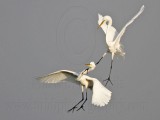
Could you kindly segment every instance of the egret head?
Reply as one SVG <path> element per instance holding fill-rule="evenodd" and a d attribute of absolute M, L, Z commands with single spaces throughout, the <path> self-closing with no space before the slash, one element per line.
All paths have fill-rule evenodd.
<path fill-rule="evenodd" d="M 84 64 L 87 66 L 92 69 L 94 69 L 96 66 L 94 62 L 90 62 L 89 64 Z"/>
<path fill-rule="evenodd" d="M 98 15 L 99 19 L 98 22 L 99 26 L 98 27 L 99 29 L 102 25 L 107 24 L 109 26 L 113 25 L 112 24 L 112 18 L 109 16 L 103 16 L 99 14 Z"/>

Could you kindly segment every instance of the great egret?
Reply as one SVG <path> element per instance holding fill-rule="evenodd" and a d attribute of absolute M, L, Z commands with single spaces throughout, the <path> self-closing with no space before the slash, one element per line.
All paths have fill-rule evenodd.
<path fill-rule="evenodd" d="M 42 82 L 47 83 L 58 83 L 64 80 L 69 81 L 74 83 L 79 84 L 81 85 L 82 93 L 82 99 L 74 106 L 70 109 L 69 108 L 68 112 L 72 111 L 73 112 L 75 108 L 84 100 L 84 102 L 82 104 L 77 110 L 83 109 L 84 110 L 83 106 L 87 100 L 87 89 L 90 88 L 93 90 L 92 100 L 92 104 L 96 106 L 100 106 L 101 107 L 107 105 L 111 98 L 111 94 L 112 92 L 110 91 L 100 83 L 98 79 L 84 75 L 86 74 L 90 71 L 94 69 L 96 66 L 94 62 L 89 62 L 91 63 L 86 65 L 89 66 L 89 69 L 86 69 L 79 73 L 79 74 L 75 72 L 68 70 L 61 70 L 54 72 L 42 77 L 36 78 Z M 84 86 L 86 90 L 86 96 L 85 101 L 84 98 Z M 96 63 L 98 64 L 104 56 L 102 56 L 102 58 Z"/>
<path fill-rule="evenodd" d="M 118 35 L 116 30 L 112 25 L 112 18 L 109 16 L 105 16 L 103 17 L 102 15 L 98 14 L 99 19 L 98 22 L 99 26 L 97 27 L 100 28 L 100 26 L 106 35 L 107 50 L 108 53 L 111 53 L 112 57 L 110 69 L 109 76 L 106 80 L 103 81 L 107 81 L 106 84 L 107 86 L 108 81 L 110 81 L 112 85 L 113 85 L 113 84 L 110 79 L 111 72 L 112 68 L 112 66 L 114 55 L 118 55 L 123 56 L 125 55 L 125 53 L 122 48 L 122 44 L 120 42 L 122 35 L 124 34 L 127 27 L 142 13 L 144 9 L 144 5 L 143 5 L 137 14 L 123 27 L 119 34 Z"/>

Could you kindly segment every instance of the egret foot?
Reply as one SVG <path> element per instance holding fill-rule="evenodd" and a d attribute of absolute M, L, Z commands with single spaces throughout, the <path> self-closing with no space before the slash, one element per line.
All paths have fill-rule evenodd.
<path fill-rule="evenodd" d="M 106 85 L 107 87 L 107 85 L 109 81 L 112 85 L 113 87 L 113 84 L 111 80 L 110 81 L 110 77 L 109 77 L 105 80 L 102 81 L 106 81 L 105 87 Z"/>
<path fill-rule="evenodd" d="M 73 114 L 74 110 L 78 107 L 76 106 L 73 107 L 67 111 L 70 112 L 72 111 Z"/>
<path fill-rule="evenodd" d="M 81 109 L 83 109 L 84 112 L 85 110 L 83 105 L 82 105 L 76 110 L 79 111 Z"/>

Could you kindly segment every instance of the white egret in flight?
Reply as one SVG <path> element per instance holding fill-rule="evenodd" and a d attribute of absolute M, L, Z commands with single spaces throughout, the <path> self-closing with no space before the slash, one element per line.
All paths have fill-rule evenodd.
<path fill-rule="evenodd" d="M 109 53 L 111 53 L 112 57 L 110 69 L 109 76 L 106 80 L 103 81 L 107 81 L 106 84 L 107 86 L 108 81 L 110 81 L 112 85 L 113 85 L 113 84 L 110 79 L 111 72 L 112 68 L 113 59 L 115 55 L 117 55 L 124 56 L 125 54 L 125 53 L 122 48 L 122 44 L 120 42 L 121 38 L 125 32 L 126 28 L 142 13 L 144 9 L 144 5 L 143 5 L 138 13 L 125 25 L 119 33 L 118 35 L 116 30 L 112 25 L 112 18 L 109 16 L 105 16 L 103 17 L 102 15 L 98 14 L 99 19 L 98 22 L 99 26 L 97 27 L 100 28 L 100 26 L 106 35 L 107 51 Z"/>
<path fill-rule="evenodd" d="M 77 110 L 83 109 L 84 110 L 83 106 L 87 100 L 87 89 L 90 88 L 91 88 L 93 92 L 92 99 L 92 104 L 96 106 L 100 106 L 101 107 L 107 105 L 111 98 L 111 91 L 110 91 L 105 87 L 102 85 L 98 79 L 90 77 L 86 75 L 89 71 L 93 70 L 96 66 L 97 65 L 93 62 L 89 62 L 91 63 L 86 65 L 90 67 L 85 70 L 84 70 L 78 74 L 78 73 L 68 70 L 62 70 L 54 72 L 42 77 L 36 78 L 42 82 L 47 83 L 58 83 L 65 80 L 68 81 L 78 84 L 80 84 L 82 89 L 82 99 L 74 106 L 70 109 L 69 108 L 68 112 L 72 111 L 73 112 L 75 108 L 84 100 L 84 102 L 81 105 Z M 86 96 L 85 101 L 84 98 L 84 87 L 86 90 Z M 103 55 L 103 57 L 96 63 L 98 64 L 105 55 Z"/>

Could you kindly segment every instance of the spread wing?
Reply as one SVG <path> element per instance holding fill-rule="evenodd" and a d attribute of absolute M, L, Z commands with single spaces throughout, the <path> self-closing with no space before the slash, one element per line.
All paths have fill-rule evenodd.
<path fill-rule="evenodd" d="M 144 5 L 143 5 L 137 14 L 125 25 L 118 35 L 115 40 L 115 44 L 119 44 L 120 41 L 122 36 L 123 36 L 124 33 L 127 27 L 137 18 L 138 18 L 138 17 L 144 10 Z"/>
<path fill-rule="evenodd" d="M 72 71 L 66 70 L 59 70 L 61 71 L 57 71 L 49 74 L 48 75 L 36 78 L 38 80 L 39 80 L 44 83 L 58 83 L 64 80 L 70 81 L 71 82 L 79 84 L 78 83 L 80 82 L 76 81 L 77 76 L 78 78 L 78 73 Z"/>
<path fill-rule="evenodd" d="M 92 104 L 94 104 L 96 106 L 100 106 L 101 107 L 107 105 L 111 98 L 111 96 L 112 92 L 107 89 L 107 88 L 103 86 L 99 80 L 95 78 L 92 78 L 88 76 L 86 79 L 93 82 L 93 90 L 92 88 L 93 92 L 92 99 Z"/>

